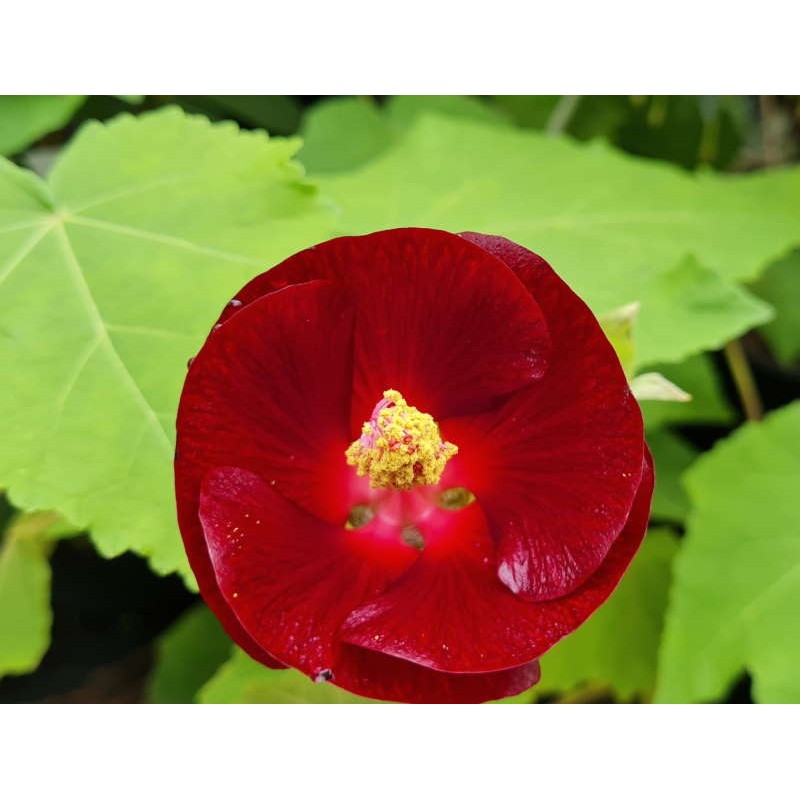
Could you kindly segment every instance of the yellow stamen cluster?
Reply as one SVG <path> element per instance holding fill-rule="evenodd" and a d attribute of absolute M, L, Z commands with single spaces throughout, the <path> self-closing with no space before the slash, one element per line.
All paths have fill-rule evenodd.
<path fill-rule="evenodd" d="M 383 393 L 384 401 L 379 403 L 371 419 L 363 425 L 361 437 L 350 445 L 345 453 L 348 465 L 356 467 L 358 476 L 369 475 L 371 488 L 391 488 L 399 490 L 409 490 L 417 486 L 437 484 L 449 459 L 458 452 L 458 446 L 442 441 L 438 426 L 432 416 L 408 404 L 399 391 L 388 390 Z"/>

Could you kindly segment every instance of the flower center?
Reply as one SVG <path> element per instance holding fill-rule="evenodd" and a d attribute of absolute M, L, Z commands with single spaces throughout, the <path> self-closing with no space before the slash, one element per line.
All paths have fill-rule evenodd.
<path fill-rule="evenodd" d="M 432 416 L 408 404 L 399 391 L 389 389 L 383 393 L 383 399 L 377 403 L 370 418 L 362 427 L 362 435 L 348 447 L 345 454 L 348 464 L 355 467 L 359 476 L 369 476 L 371 488 L 389 488 L 407 491 L 418 486 L 437 484 L 449 459 L 459 451 L 456 445 L 442 441 L 437 423 Z"/>

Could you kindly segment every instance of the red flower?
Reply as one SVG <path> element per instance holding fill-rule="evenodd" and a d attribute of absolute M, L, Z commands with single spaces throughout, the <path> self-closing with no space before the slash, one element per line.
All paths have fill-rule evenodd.
<path fill-rule="evenodd" d="M 654 479 L 640 414 L 614 352 L 590 311 L 541 258 L 504 238 L 420 229 L 402 229 L 330 241 L 300 253 L 251 281 L 228 305 L 190 369 L 179 407 L 175 486 L 182 536 L 203 596 L 234 640 L 253 657 L 273 668 L 287 665 L 365 696 L 413 702 L 478 702 L 519 693 L 539 679 L 537 657 L 582 623 L 610 594 L 639 546 L 646 527 Z"/>

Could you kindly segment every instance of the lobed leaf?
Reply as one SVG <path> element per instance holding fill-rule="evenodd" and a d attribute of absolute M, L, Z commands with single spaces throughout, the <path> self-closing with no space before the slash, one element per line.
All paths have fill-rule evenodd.
<path fill-rule="evenodd" d="M 770 306 L 744 289 L 699 264 L 693 257 L 687 257 L 675 267 L 653 277 L 643 288 L 640 299 L 641 307 L 635 330 L 636 347 L 635 362 L 637 368 L 657 362 L 676 363 L 705 350 L 721 348 L 727 341 L 770 320 L 774 315 Z"/>
<path fill-rule="evenodd" d="M 684 479 L 692 502 L 685 541 L 677 559 L 659 664 L 658 702 L 710 701 L 722 697 L 736 678 L 747 669 L 753 677 L 753 693 L 758 702 L 800 702 L 800 685 L 797 680 L 800 634 L 800 529 L 797 524 L 796 500 L 800 473 L 800 401 L 768 415 L 761 423 L 748 423 L 697 460 Z"/>
<path fill-rule="evenodd" d="M 12 385 L 0 398 L 0 485 L 7 485 L 12 502 L 22 509 L 55 508 L 79 529 L 89 529 L 97 548 L 108 558 L 131 548 L 149 557 L 157 572 L 179 571 L 192 582 L 177 528 L 172 487 L 174 417 L 187 359 L 196 352 L 225 300 L 253 276 L 292 253 L 328 236 L 331 217 L 292 159 L 297 141 L 268 139 L 262 132 L 241 132 L 233 123 L 215 125 L 172 108 L 134 118 L 124 115 L 106 125 L 88 123 L 58 161 L 47 183 L 5 161 L 0 161 L 0 366 Z"/>
<path fill-rule="evenodd" d="M 668 165 L 627 156 L 598 141 L 588 144 L 505 127 L 437 116 L 425 116 L 388 152 L 354 172 L 320 177 L 321 186 L 342 209 L 340 228 L 343 233 L 360 233 L 388 227 L 417 226 L 489 232 L 509 237 L 543 255 L 599 315 L 648 296 L 659 321 L 691 317 L 696 327 L 673 345 L 660 332 L 645 336 L 637 350 L 641 365 L 666 357 L 673 361 L 717 343 L 766 318 L 765 307 L 727 282 L 752 277 L 800 239 L 795 209 L 800 203 L 800 169 L 794 168 L 753 176 L 692 175 Z M 681 300 L 683 289 L 689 290 L 696 308 L 686 311 Z M 675 267 L 692 253 L 703 267 Z M 665 286 L 671 291 L 660 306 L 659 294 Z M 644 306 L 640 320 L 646 326 Z"/>

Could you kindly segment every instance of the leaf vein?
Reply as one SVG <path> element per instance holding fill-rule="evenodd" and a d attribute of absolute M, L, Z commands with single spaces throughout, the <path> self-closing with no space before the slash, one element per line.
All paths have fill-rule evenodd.
<path fill-rule="evenodd" d="M 226 260 L 232 262 L 263 268 L 263 262 L 221 249 L 203 246 L 182 238 L 115 223 L 76 216 L 68 216 L 66 221 L 87 227 L 95 228 L 133 237 L 152 242 L 176 247 L 200 254 Z"/>
<path fill-rule="evenodd" d="M 101 344 L 106 345 L 112 357 L 112 361 L 116 366 L 131 394 L 142 409 L 145 416 L 159 433 L 159 437 L 167 451 L 171 451 L 171 446 L 166 431 L 117 351 L 110 337 L 108 330 L 93 296 L 64 226 L 60 225 L 58 229 L 60 242 L 66 261 L 70 267 L 77 291 L 82 297 L 92 325 L 96 331 Z"/>
<path fill-rule="evenodd" d="M 116 200 L 134 196 L 138 194 L 143 194 L 156 189 L 177 184 L 189 178 L 190 174 L 180 174 L 161 178 L 150 182 L 133 186 L 96 196 L 92 201 L 80 206 L 68 209 L 69 214 L 79 214 L 92 209 Z"/>
<path fill-rule="evenodd" d="M 52 225 L 44 225 L 25 241 L 16 252 L 12 255 L 10 259 L 0 270 L 0 285 L 4 282 L 24 260 L 51 229 Z"/>

